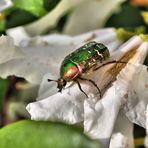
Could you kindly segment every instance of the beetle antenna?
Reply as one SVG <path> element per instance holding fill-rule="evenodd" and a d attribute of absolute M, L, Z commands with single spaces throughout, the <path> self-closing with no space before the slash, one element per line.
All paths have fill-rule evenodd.
<path fill-rule="evenodd" d="M 52 82 L 51 81 L 57 82 L 57 80 L 48 79 L 48 82 Z"/>

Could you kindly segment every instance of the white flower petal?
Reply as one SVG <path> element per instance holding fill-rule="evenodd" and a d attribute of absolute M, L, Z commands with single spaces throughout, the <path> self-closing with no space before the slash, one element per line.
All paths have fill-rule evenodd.
<path fill-rule="evenodd" d="M 65 90 L 64 89 L 62 93 L 58 93 L 40 101 L 34 103 L 30 103 L 27 107 L 28 112 L 31 114 L 31 119 L 36 120 L 51 120 L 56 121 L 58 120 L 67 122 L 72 124 L 81 122 L 82 121 L 83 121 L 83 101 L 84 96 L 83 94 L 79 92 L 77 85 L 73 85 L 73 89 L 70 88 Z M 79 97 L 77 98 L 76 99 L 75 95 L 77 96 L 79 93 Z"/>
<path fill-rule="evenodd" d="M 15 46 L 16 45 L 19 45 L 22 40 L 28 40 L 31 38 L 29 36 L 23 27 L 19 26 L 20 27 L 11 28 L 6 30 L 7 35 L 11 37 L 13 37 L 14 41 Z"/>
<path fill-rule="evenodd" d="M 144 41 L 138 36 L 134 36 L 126 42 L 120 46 L 118 50 L 113 52 L 111 56 L 112 59 L 116 59 L 119 60 L 123 55 L 124 52 L 125 54 L 129 51 L 137 49 Z M 143 57 L 140 59 L 145 59 Z"/>
<path fill-rule="evenodd" d="M 133 123 L 131 123 L 128 119 L 123 113 L 121 110 L 118 115 L 118 117 L 116 121 L 116 125 L 115 123 L 113 134 L 112 134 L 109 148 L 134 148 L 134 144 L 133 129 Z"/>
<path fill-rule="evenodd" d="M 18 59 L 23 57 L 24 55 L 24 53 L 20 50 L 14 46 L 13 39 L 9 37 L 3 36 L 1 36 L 0 39 L 0 56 L 1 54 L 0 60 L 0 64 L 1 64 L 13 59 Z"/>
<path fill-rule="evenodd" d="M 146 119 L 146 124 L 145 122 L 146 126 L 145 124 L 146 130 L 147 135 L 148 133 L 148 105 L 147 105 L 145 113 Z"/>
<path fill-rule="evenodd" d="M 84 106 L 84 125 L 85 131 L 95 139 L 109 139 L 112 133 L 116 119 L 118 113 L 120 108 L 125 105 L 125 109 L 126 107 L 126 97 L 128 93 L 133 91 L 134 86 L 139 86 L 140 88 L 139 84 L 134 85 L 130 81 L 137 82 L 133 79 L 139 79 L 140 81 L 143 76 L 146 80 L 148 75 L 145 74 L 140 77 L 138 77 L 138 71 L 140 71 L 144 68 L 146 70 L 147 66 L 138 65 L 136 66 L 129 64 L 121 71 L 112 87 L 108 89 L 106 93 L 102 99 L 96 103 L 93 103 L 93 100 L 86 100 Z M 137 52 L 133 59 L 128 62 L 130 63 L 143 63 L 144 60 L 147 54 L 147 43 L 142 43 L 137 51 Z M 121 51 L 128 52 L 125 50 L 135 48 L 131 43 L 133 43 L 133 41 L 131 40 L 129 43 L 122 48 L 121 47 Z M 143 94 L 143 98 L 146 102 L 147 101 L 148 95 L 147 96 L 148 91 L 147 91 L 142 87 L 141 96 L 140 99 Z M 138 41 L 138 42 L 136 42 L 137 45 L 142 42 L 140 41 L 137 37 L 132 39 L 134 40 Z M 145 108 L 139 105 L 139 106 L 144 113 Z M 135 119 L 131 114 L 132 121 L 137 119 Z M 129 96 L 131 100 L 132 100 L 132 96 Z M 143 82 L 138 82 L 143 85 Z M 142 121 L 138 119 L 139 122 L 143 122 Z M 137 88 L 136 91 L 140 91 Z M 133 109 L 133 107 L 131 111 L 132 113 Z M 137 72 L 137 75 L 134 73 Z M 101 102 L 105 102 L 104 104 Z M 125 78 L 129 77 L 128 78 L 128 79 Z M 147 84 L 147 82 L 144 83 Z M 140 112 L 136 113 L 139 114 L 139 113 Z"/>
<path fill-rule="evenodd" d="M 85 0 L 63 0 L 61 1 L 60 1 L 58 5 L 51 11 L 46 15 L 42 17 L 38 20 L 30 24 L 24 26 L 25 30 L 29 33 L 30 36 L 33 36 L 45 33 L 48 29 L 49 31 L 51 27 L 52 29 L 57 23 L 60 18 L 66 13 L 72 9 L 77 8 L 77 7 L 82 1 L 85 2 Z"/>
<path fill-rule="evenodd" d="M 148 147 L 148 104 L 145 111 L 146 121 L 145 125 L 146 129 L 146 135 L 145 139 L 144 144 L 146 148 Z"/>
<path fill-rule="evenodd" d="M 114 28 L 103 28 L 105 29 L 100 29 L 88 32 L 81 35 L 76 35 L 78 36 L 73 37 L 73 39 L 76 45 L 78 45 L 79 48 L 81 46 L 85 43 L 92 40 L 98 42 L 102 43 L 107 46 L 110 51 L 111 52 L 117 49 L 117 48 L 121 43 L 122 42 L 118 41 L 117 34 L 118 33 L 116 33 Z M 114 46 L 111 45 L 114 44 Z"/>
<path fill-rule="evenodd" d="M 0 73 L 1 77 L 5 78 L 10 75 L 15 75 L 24 78 L 28 81 L 34 84 L 40 84 L 41 81 L 44 74 L 48 72 L 54 73 L 55 71 L 55 66 L 54 68 L 48 63 L 43 65 L 44 61 L 38 61 L 41 60 L 36 57 L 29 57 L 31 58 L 27 58 L 17 59 L 11 60 L 5 63 L 0 65 Z"/>
<path fill-rule="evenodd" d="M 94 139 L 98 139 L 102 141 L 105 146 L 109 145 L 110 136 L 111 136 L 118 113 L 121 105 L 122 105 L 122 98 L 121 96 L 116 94 L 116 90 L 115 87 L 110 87 L 107 92 L 102 99 L 95 104 L 91 101 L 93 101 L 93 99 L 87 100 L 85 101 L 84 106 L 84 131 L 88 134 Z"/>
<path fill-rule="evenodd" d="M 111 12 L 117 8 L 123 1 L 124 0 L 115 0 L 111 3 L 107 0 L 100 1 L 92 0 L 84 0 L 86 1 L 82 1 L 75 9 L 74 8 L 66 24 L 64 29 L 64 33 L 68 34 L 72 34 L 73 35 L 82 33 L 93 29 L 102 27 L 106 20 L 109 16 Z M 89 19 L 90 18 L 92 19 Z"/>
<path fill-rule="evenodd" d="M 114 82 L 113 86 L 109 88 L 101 100 L 100 100 L 96 103 L 93 102 L 93 99 L 87 100 L 85 100 L 84 105 L 84 128 L 85 132 L 91 136 L 92 138 L 101 140 L 102 141 L 106 140 L 105 141 L 104 145 L 105 144 L 109 143 L 109 140 L 112 134 L 116 121 L 116 119 L 119 111 L 124 105 L 126 109 L 127 107 L 126 101 L 128 95 L 131 100 L 133 99 L 129 94 L 130 90 L 129 86 L 129 82 L 125 82 L 124 78 L 122 74 L 122 71 L 125 70 L 127 74 L 126 68 L 124 68 L 119 75 L 117 79 L 118 80 Z M 139 117 L 139 113 L 140 115 L 143 110 L 144 113 L 144 102 L 142 106 L 140 102 L 139 106 L 141 109 L 137 110 L 137 112 L 133 109 L 131 109 L 131 115 L 130 113 L 125 111 L 125 114 L 134 122 L 135 119 L 137 122 L 144 122 L 140 120 L 144 118 L 143 117 Z M 130 69 L 129 70 L 128 74 L 131 73 L 133 65 L 128 65 L 130 66 L 126 66 Z M 135 69 L 137 70 L 141 70 L 145 66 L 140 65 L 140 66 Z M 134 112 L 134 116 L 136 113 L 139 118 L 135 118 L 132 113 Z M 134 78 L 136 78 L 137 77 L 132 75 L 134 80 Z M 146 101 L 148 97 L 145 98 L 145 102 Z M 131 107 L 133 105 L 135 105 L 131 103 Z M 134 87 L 133 84 L 131 89 Z M 145 90 L 144 90 L 145 92 L 147 91 Z"/>
<path fill-rule="evenodd" d="M 147 86 L 148 82 L 148 75 L 147 66 L 143 66 L 138 64 L 139 63 L 143 63 L 146 56 L 147 56 L 148 52 L 148 42 L 145 42 L 141 44 L 137 50 L 137 54 L 128 62 L 136 65 L 127 65 L 121 72 L 118 78 L 119 79 L 121 79 L 122 83 L 127 85 L 128 86 L 127 93 L 124 98 L 128 101 L 127 102 L 123 109 L 128 118 L 133 122 L 140 125 L 140 126 L 145 127 L 145 117 L 144 113 L 146 109 L 146 105 L 148 104 L 148 99 L 147 101 L 148 95 L 148 90 Z M 130 76 L 129 74 L 130 72 Z"/>
<path fill-rule="evenodd" d="M 47 73 L 49 74 L 45 74 L 40 85 L 40 87 L 38 92 L 38 96 L 36 100 L 41 100 L 49 96 L 51 96 L 56 93 L 58 92 L 57 85 L 57 83 L 55 82 L 50 81 L 52 82 L 48 82 L 48 79 L 56 80 L 59 78 L 52 75 L 53 74 Z"/>
<path fill-rule="evenodd" d="M 127 142 L 127 137 L 126 137 L 121 133 L 117 133 L 112 135 L 112 139 L 110 145 L 110 147 L 108 148 L 130 148 L 132 147 L 128 147 Z"/>
<path fill-rule="evenodd" d="M 122 74 L 122 78 L 124 76 L 125 79 L 126 79 L 129 69 L 132 70 L 133 70 L 133 78 L 128 81 L 128 83 L 129 87 L 128 92 L 125 97 L 127 101 L 127 102 L 123 109 L 126 115 L 132 122 L 137 124 L 143 127 L 145 127 L 145 113 L 146 107 L 148 103 L 148 99 L 147 101 L 148 95 L 148 88 L 146 87 L 148 83 L 148 74 L 147 67 L 145 66 L 133 66 L 135 67 L 129 66 L 131 67 L 126 68 L 124 72 L 123 70 L 124 75 Z M 125 81 L 122 82 L 125 83 Z"/>
<path fill-rule="evenodd" d="M 61 57 L 65 57 L 66 54 L 68 50 L 73 49 L 73 46 L 65 45 L 61 46 L 57 44 L 51 45 L 46 46 L 46 45 L 30 47 L 28 48 L 22 48 L 20 49 L 15 47 L 11 38 L 1 37 L 2 45 L 0 48 L 0 52 L 4 52 L 0 55 L 0 76 L 4 78 L 5 78 L 10 75 L 14 75 L 25 78 L 27 80 L 32 83 L 36 84 L 40 84 L 44 74 L 49 73 L 58 74 L 58 70 L 60 66 Z M 6 52 L 6 49 L 8 49 L 8 52 Z M 4 42 L 2 41 L 5 40 Z"/>

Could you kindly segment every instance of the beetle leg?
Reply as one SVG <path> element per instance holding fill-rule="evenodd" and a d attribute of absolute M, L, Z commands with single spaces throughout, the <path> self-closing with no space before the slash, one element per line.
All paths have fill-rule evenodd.
<path fill-rule="evenodd" d="M 83 80 L 91 82 L 97 89 L 100 95 L 100 99 L 102 96 L 101 91 L 97 85 L 93 80 L 80 77 L 78 78 L 81 80 Z"/>
<path fill-rule="evenodd" d="M 114 63 L 119 64 L 117 63 L 121 64 L 122 63 L 127 64 L 127 62 L 125 62 L 113 60 L 114 61 L 110 61 L 106 63 L 104 63 L 101 65 L 93 69 L 95 71 L 106 65 L 113 64 Z"/>
<path fill-rule="evenodd" d="M 83 92 L 88 99 L 88 95 L 83 91 L 81 86 L 78 80 L 75 79 L 74 82 L 76 82 L 81 92 Z"/>

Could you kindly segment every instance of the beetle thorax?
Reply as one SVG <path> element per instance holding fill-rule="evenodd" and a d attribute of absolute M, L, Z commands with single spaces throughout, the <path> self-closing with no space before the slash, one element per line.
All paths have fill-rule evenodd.
<path fill-rule="evenodd" d="M 68 69 L 66 69 L 62 77 L 64 79 L 68 81 L 70 81 L 76 78 L 82 71 L 82 67 L 79 65 L 75 66 L 77 65 L 74 65 Z"/>

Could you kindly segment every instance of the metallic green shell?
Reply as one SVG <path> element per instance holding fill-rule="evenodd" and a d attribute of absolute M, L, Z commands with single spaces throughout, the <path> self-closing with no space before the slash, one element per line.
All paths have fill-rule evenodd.
<path fill-rule="evenodd" d="M 109 57 L 109 52 L 108 48 L 101 43 L 98 43 L 94 41 L 93 41 L 91 42 L 90 42 L 84 45 L 76 50 L 70 54 L 66 56 L 62 63 L 60 71 L 60 74 L 61 78 L 64 78 L 64 74 L 71 68 L 77 65 L 85 63 L 84 67 L 85 66 L 89 70 L 90 66 L 89 68 L 88 63 L 94 56 L 99 56 L 96 58 L 98 58 L 97 62 L 99 62 L 99 61 L 103 56 L 103 60 L 104 60 Z"/>

